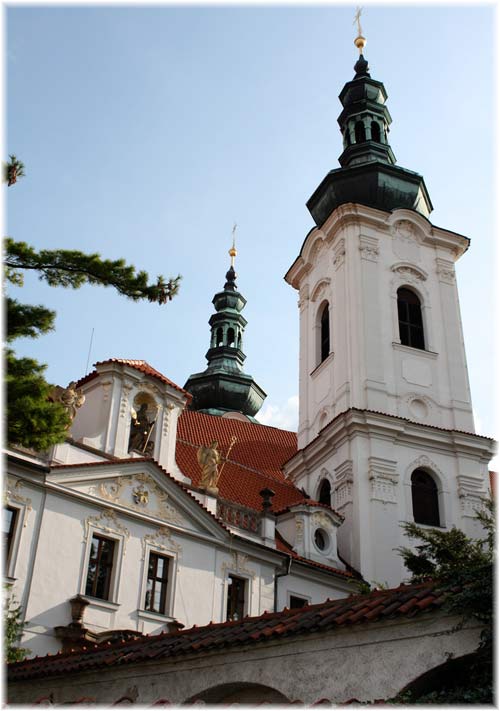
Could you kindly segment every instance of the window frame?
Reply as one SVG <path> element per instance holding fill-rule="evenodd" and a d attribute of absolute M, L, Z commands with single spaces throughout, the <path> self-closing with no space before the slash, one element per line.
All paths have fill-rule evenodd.
<path fill-rule="evenodd" d="M 169 607 L 169 594 L 171 587 L 171 582 L 173 563 L 172 556 L 166 555 L 162 552 L 150 548 L 145 565 L 146 576 L 145 583 L 145 588 L 143 591 L 142 604 L 141 608 L 145 612 L 157 615 L 167 616 L 167 612 Z M 166 562 L 167 571 L 166 578 L 158 578 L 157 576 L 150 578 L 149 572 L 152 555 L 158 559 L 160 558 Z M 148 593 L 148 584 L 151 579 L 154 581 L 152 589 L 153 593 L 151 602 L 154 602 L 155 583 L 160 582 L 160 598 L 161 602 L 160 604 L 161 610 L 157 610 L 147 606 L 146 601 Z M 158 564 L 156 564 L 155 572 L 157 573 Z"/>
<path fill-rule="evenodd" d="M 305 606 L 311 604 L 311 597 L 306 595 L 300 594 L 294 592 L 288 591 L 287 596 L 287 605 L 288 609 L 301 609 Z M 302 600 L 305 604 L 300 607 L 292 607 L 291 603 L 292 597 L 298 600 Z"/>
<path fill-rule="evenodd" d="M 434 528 L 443 528 L 442 517 L 442 513 L 440 503 L 440 494 L 439 483 L 433 474 L 423 467 L 415 467 L 410 474 L 411 511 L 414 524 L 421 526 L 426 526 Z M 414 485 L 413 480 L 414 475 L 420 472 L 424 474 L 432 481 L 434 488 L 429 487 L 429 491 L 431 491 L 434 498 L 433 504 L 434 512 L 437 516 L 437 523 L 427 521 L 417 520 L 415 512 L 415 506 L 414 491 L 419 489 Z"/>
<path fill-rule="evenodd" d="M 11 499 L 8 495 L 4 502 L 4 509 L 9 508 L 17 511 L 16 518 L 11 537 L 11 542 L 7 557 L 4 563 L 4 578 L 15 579 L 15 574 L 23 530 L 27 525 L 28 519 L 28 515 L 32 508 L 30 499 L 26 499 L 26 503 Z"/>
<path fill-rule="evenodd" d="M 99 532 L 93 532 L 91 539 L 89 554 L 87 560 L 84 595 L 93 599 L 100 600 L 107 602 L 113 602 L 112 597 L 113 589 L 112 585 L 115 574 L 117 544 L 114 538 L 104 535 Z M 91 562 L 94 558 L 91 558 L 94 539 L 98 540 L 96 556 L 96 570 L 91 593 L 87 592 Z M 105 596 L 100 596 L 95 594 L 98 583 L 98 572 L 101 565 L 109 571 L 106 576 L 105 583 Z M 111 561 L 107 562 L 101 563 L 102 555 L 103 542 L 112 543 L 111 557 Z"/>
<path fill-rule="evenodd" d="M 236 579 L 242 581 L 244 585 L 244 597 L 242 614 L 238 621 L 241 621 L 245 616 L 249 614 L 250 608 L 251 580 L 248 576 L 242 575 L 239 571 L 237 572 L 228 571 L 225 582 L 224 608 L 223 613 L 223 621 L 235 621 L 228 618 L 228 608 L 231 584 L 229 582 L 230 579 Z"/>
<path fill-rule="evenodd" d="M 160 620 L 162 621 L 174 619 L 175 590 L 176 586 L 180 548 L 175 542 L 169 541 L 167 545 L 159 544 L 157 540 L 150 541 L 147 537 L 151 534 L 147 534 L 142 540 L 143 550 L 141 561 L 143 566 L 142 571 L 140 588 L 139 592 L 137 614 L 139 618 L 150 620 Z M 158 555 L 169 560 L 169 566 L 165 609 L 164 613 L 161 613 L 146 609 L 145 604 L 148 578 L 149 562 L 151 553 Z"/>
<path fill-rule="evenodd" d="M 408 285 L 402 284 L 396 290 L 396 302 L 398 333 L 400 344 L 406 347 L 422 351 L 426 351 L 428 347 L 424 317 L 424 305 L 421 295 Z M 412 304 L 399 298 L 400 291 L 409 292 L 418 302 L 420 324 L 415 323 L 410 317 L 409 308 Z M 412 344 L 412 335 L 415 331 L 421 334 L 422 346 Z M 406 309 L 406 321 L 400 317 L 400 303 L 405 305 Z M 402 327 L 407 329 L 408 333 L 408 342 L 403 342 L 402 333 Z M 413 341 L 417 340 L 413 337 Z"/>
<path fill-rule="evenodd" d="M 125 550 L 125 541 L 129 535 L 127 530 L 119 523 L 115 527 L 99 525 L 100 521 L 91 521 L 90 516 L 86 522 L 87 529 L 85 539 L 85 546 L 80 576 L 79 593 L 91 601 L 92 606 L 99 607 L 106 609 L 116 609 L 118 602 Z M 86 594 L 86 587 L 93 535 L 110 540 L 114 542 L 113 563 L 113 568 L 110 582 L 108 599 L 98 598 Z"/>

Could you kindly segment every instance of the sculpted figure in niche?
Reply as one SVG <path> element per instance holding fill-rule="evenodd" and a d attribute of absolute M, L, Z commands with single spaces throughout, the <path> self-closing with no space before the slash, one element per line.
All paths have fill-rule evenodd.
<path fill-rule="evenodd" d="M 156 419 L 156 417 L 151 420 L 148 417 L 148 404 L 144 402 L 140 406 L 138 413 L 132 407 L 131 414 L 131 424 L 128 451 L 136 451 L 145 454 L 152 454 L 154 445 L 151 436 Z"/>
<path fill-rule="evenodd" d="M 204 446 L 200 446 L 197 452 L 197 457 L 202 473 L 200 483 L 200 487 L 209 490 L 216 490 L 220 472 L 218 467 L 221 460 L 220 454 L 218 450 L 218 441 L 213 441 L 208 447 Z"/>

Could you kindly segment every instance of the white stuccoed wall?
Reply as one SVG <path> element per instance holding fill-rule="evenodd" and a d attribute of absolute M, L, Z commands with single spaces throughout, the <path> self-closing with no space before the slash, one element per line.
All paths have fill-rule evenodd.
<path fill-rule="evenodd" d="M 457 657 L 470 653 L 478 646 L 479 629 L 469 627 L 457 629 L 457 619 L 436 613 L 408 619 L 356 625 L 320 633 L 289 635 L 263 643 L 193 653 L 162 660 L 158 659 L 39 679 L 24 680 L 9 684 L 9 704 L 29 704 L 49 695 L 54 704 L 70 703 L 87 696 L 100 704 L 111 705 L 126 695 L 132 696 L 137 704 L 150 705 L 161 699 L 177 705 L 205 698 L 224 702 L 229 687 L 233 692 L 232 702 L 264 703 L 268 701 L 274 691 L 279 693 L 283 702 L 300 700 L 308 706 L 325 698 L 335 703 L 343 703 L 354 698 L 360 701 L 371 701 L 390 698 L 422 674 L 445 662 L 451 655 Z M 255 685 L 253 697 L 249 697 L 247 684 Z"/>
<path fill-rule="evenodd" d="M 137 396 L 146 395 L 158 406 L 158 416 L 152 435 L 154 443 L 153 455 L 155 460 L 173 476 L 181 481 L 189 482 L 178 467 L 175 458 L 175 450 L 177 421 L 187 402 L 187 396 L 183 393 L 151 376 L 143 373 L 132 367 L 117 362 L 105 362 L 96 366 L 98 376 L 81 386 L 86 399 L 83 406 L 79 409 L 71 426 L 70 433 L 75 441 L 120 458 L 127 458 L 140 456 L 128 451 L 132 407 L 138 408 L 134 403 Z"/>
<path fill-rule="evenodd" d="M 465 237 L 432 226 L 423 216 L 405 209 L 389 213 L 349 203 L 336 209 L 321 229 L 311 230 L 298 257 L 285 278 L 300 292 L 300 360 L 299 453 L 285 465 L 285 473 L 312 496 L 316 495 L 321 479 L 327 477 L 332 485 L 332 506 L 346 518 L 338 531 L 339 554 L 368 580 L 396 585 L 407 575 L 394 549 L 409 542 L 401 532 L 401 522 L 413 521 L 410 478 L 413 470 L 420 467 L 430 472 L 438 485 L 441 526 L 448 528 L 455 524 L 473 536 L 482 535 L 474 515 L 488 491 L 488 463 L 495 451 L 492 440 L 475 435 L 454 268 L 454 263 L 469 245 Z M 413 289 L 421 298 L 426 351 L 407 347 L 400 344 L 397 308 L 397 288 L 404 286 Z M 319 315 L 326 300 L 330 306 L 330 356 L 319 365 Z"/>
<path fill-rule="evenodd" d="M 306 446 L 335 415 L 351 407 L 376 410 L 440 426 L 473 432 L 474 427 L 454 268 L 454 263 L 468 246 L 468 240 L 463 236 L 437 228 L 416 212 L 401 209 L 390 213 L 350 203 L 337 208 L 321 229 L 314 228 L 309 234 L 298 258 L 287 274 L 287 281 L 300 292 L 300 383 L 299 448 Z M 396 294 L 400 286 L 408 286 L 421 297 L 427 351 L 400 346 Z M 318 313 L 326 300 L 330 305 L 331 354 L 320 366 L 318 350 L 319 334 Z"/>

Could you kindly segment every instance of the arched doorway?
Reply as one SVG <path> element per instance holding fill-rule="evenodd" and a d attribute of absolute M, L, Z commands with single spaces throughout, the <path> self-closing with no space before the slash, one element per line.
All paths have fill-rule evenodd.
<path fill-rule="evenodd" d="M 202 701 L 207 704 L 240 704 L 251 705 L 260 703 L 277 704 L 286 704 L 290 703 L 288 698 L 278 691 L 272 688 L 261 684 L 242 682 L 235 682 L 220 685 L 213 687 L 186 700 L 184 703 L 189 704 Z"/>

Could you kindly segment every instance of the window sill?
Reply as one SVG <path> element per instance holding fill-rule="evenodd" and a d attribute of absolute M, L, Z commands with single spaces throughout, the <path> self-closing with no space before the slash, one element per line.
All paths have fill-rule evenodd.
<path fill-rule="evenodd" d="M 434 360 L 438 358 L 438 353 L 427 350 L 416 348 L 415 347 L 407 346 L 397 342 L 393 342 L 392 345 L 394 350 L 398 350 L 409 354 L 416 355 L 420 355 L 427 358 Z"/>
<path fill-rule="evenodd" d="M 152 621 L 156 621 L 164 623 L 173 622 L 176 620 L 169 615 L 151 611 L 147 610 L 142 610 L 137 610 L 137 615 L 139 618 L 148 620 Z"/>
<path fill-rule="evenodd" d="M 334 352 L 333 351 L 329 353 L 329 354 L 321 363 L 316 366 L 316 367 L 310 374 L 311 377 L 315 377 L 321 370 L 325 365 L 333 360 L 334 356 Z"/>
<path fill-rule="evenodd" d="M 114 612 L 118 610 L 121 604 L 110 601 L 92 597 L 86 595 L 82 595 L 85 599 L 89 601 L 89 608 L 103 609 L 110 612 Z"/>

